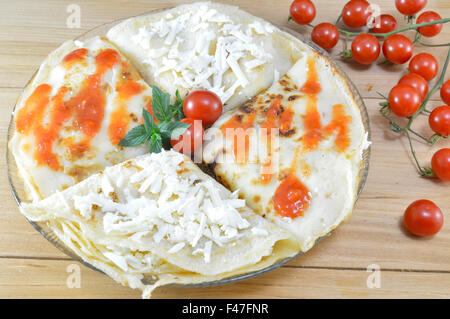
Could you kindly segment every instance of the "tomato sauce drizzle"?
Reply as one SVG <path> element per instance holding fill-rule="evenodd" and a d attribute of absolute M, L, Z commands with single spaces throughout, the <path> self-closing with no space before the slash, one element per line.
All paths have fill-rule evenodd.
<path fill-rule="evenodd" d="M 129 124 L 131 120 L 127 107 L 127 103 L 135 96 L 141 93 L 143 89 L 142 85 L 134 81 L 128 81 L 122 84 L 121 84 L 116 87 L 116 91 L 118 92 L 117 99 L 118 104 L 115 110 L 111 113 L 110 118 L 110 123 L 108 127 L 108 133 L 111 143 L 115 145 L 119 143 L 125 136 L 127 132 Z"/>
<path fill-rule="evenodd" d="M 289 175 L 287 176 L 277 188 L 273 197 L 273 202 L 274 208 L 277 214 L 282 217 L 295 218 L 303 216 L 306 211 L 309 207 L 311 200 L 311 195 L 309 190 L 306 185 L 304 185 L 296 175 L 300 147 L 297 147 L 291 166 Z"/>
<path fill-rule="evenodd" d="M 61 169 L 58 160 L 52 149 L 55 141 L 64 124 L 72 118 L 74 127 L 84 134 L 84 139 L 77 143 L 71 143 L 72 139 L 67 137 L 65 143 L 72 155 L 80 156 L 89 149 L 91 140 L 99 132 L 104 115 L 104 110 L 106 102 L 105 88 L 102 84 L 104 74 L 121 60 L 119 53 L 112 49 L 106 49 L 99 52 L 95 58 L 96 70 L 94 74 L 90 75 L 82 82 L 80 92 L 68 100 L 64 101 L 68 88 L 60 87 L 55 95 L 50 100 L 51 86 L 47 84 L 43 84 L 37 87 L 27 100 L 24 106 L 18 113 L 16 120 L 16 126 L 19 132 L 24 134 L 33 133 L 37 144 L 34 155 L 38 165 L 47 165 L 53 170 Z M 62 64 L 83 60 L 87 52 L 87 49 L 78 49 L 65 56 Z M 45 112 L 49 108 L 49 120 L 47 124 L 43 123 Z"/>
<path fill-rule="evenodd" d="M 310 95 L 317 94 L 321 92 L 321 86 L 315 64 L 315 57 L 313 56 L 308 56 L 307 63 L 307 79 L 303 86 L 300 89 L 300 91 L 306 94 Z"/>
<path fill-rule="evenodd" d="M 67 68 L 67 69 L 71 68 L 74 64 L 83 61 L 88 51 L 86 48 L 81 48 L 73 51 L 68 54 L 63 58 L 62 62 L 63 66 Z"/>

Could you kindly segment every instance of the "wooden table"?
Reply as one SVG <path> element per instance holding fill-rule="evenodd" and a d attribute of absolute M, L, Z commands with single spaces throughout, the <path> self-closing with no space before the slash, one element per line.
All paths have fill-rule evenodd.
<path fill-rule="evenodd" d="M 408 149 L 407 139 L 389 131 L 388 125 L 378 112 L 380 99 L 376 92 L 386 93 L 406 71 L 406 66 L 365 66 L 339 61 L 359 88 L 370 114 L 373 143 L 369 177 L 351 218 L 330 236 L 305 255 L 278 270 L 240 283 L 208 288 L 159 288 L 153 295 L 157 298 L 200 298 L 204 297 L 231 298 L 336 298 L 405 297 L 450 298 L 450 184 L 419 177 Z M 73 38 L 94 27 L 118 19 L 139 14 L 157 8 L 171 6 L 185 1 L 63 0 L 3 0 L 0 7 L 0 132 L 3 137 L 0 141 L 1 152 L 5 154 L 7 129 L 11 111 L 20 92 L 47 54 L 66 40 Z M 4 160 L 0 164 L 1 176 L 0 193 L 0 298 L 138 298 L 141 292 L 120 286 L 106 276 L 81 265 L 81 288 L 68 288 L 66 284 L 71 264 L 79 265 L 55 248 L 36 231 L 19 212 L 9 189 L 6 173 L 6 164 Z M 447 220 L 441 232 L 433 238 L 416 238 L 407 234 L 401 226 L 401 219 L 405 208 L 413 201 L 422 198 L 433 200 L 441 207 Z M 238 1 L 225 1 L 278 24 L 286 25 L 290 0 L 242 0 Z M 314 22 L 325 21 L 334 22 L 340 9 L 347 0 L 315 0 L 317 16 Z M 433 148 L 415 140 L 419 160 L 428 165 L 434 151 L 442 147 L 450 147 L 450 141 L 443 141 Z M 427 8 L 438 11 L 442 17 L 450 17 L 450 2 L 446 0 L 429 0 Z M 66 24 L 74 2 L 81 10 L 81 28 L 68 28 Z M 406 23 L 395 9 L 392 0 L 374 0 L 384 12 L 393 14 L 401 24 Z M 372 265 L 380 268 L 380 286 L 370 288 L 367 283 Z M 442 43 L 450 40 L 450 23 L 439 36 L 428 40 L 429 43 Z M 416 126 L 417 131 L 430 135 L 425 116 L 421 116 Z M 442 65 L 446 52 L 444 48 L 427 49 L 435 55 Z M 290 27 L 308 36 L 310 29 L 290 23 Z M 432 99 L 431 106 L 442 104 L 437 93 Z M 337 55 L 342 45 L 338 45 L 331 54 Z M 422 46 L 415 51 L 426 51 Z"/>

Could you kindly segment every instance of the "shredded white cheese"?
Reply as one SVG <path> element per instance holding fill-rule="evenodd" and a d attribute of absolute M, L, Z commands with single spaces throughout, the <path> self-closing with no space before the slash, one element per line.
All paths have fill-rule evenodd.
<path fill-rule="evenodd" d="M 250 24 L 244 24 L 234 21 L 231 17 L 205 5 L 196 10 L 190 10 L 175 17 L 171 15 L 166 15 L 159 20 L 139 29 L 138 33 L 130 38 L 133 43 L 148 51 L 148 56 L 143 62 L 152 68 L 152 72 L 157 76 L 166 72 L 171 72 L 174 76 L 174 85 L 189 90 L 196 88 L 204 88 L 215 92 L 221 99 L 223 103 L 230 99 L 239 87 L 244 88 L 250 84 L 245 73 L 272 60 L 272 56 L 263 48 L 261 39 L 275 31 L 274 27 L 269 24 L 256 21 Z M 224 81 L 224 75 L 231 72 L 235 77 L 238 84 L 234 85 L 234 81 Z"/>

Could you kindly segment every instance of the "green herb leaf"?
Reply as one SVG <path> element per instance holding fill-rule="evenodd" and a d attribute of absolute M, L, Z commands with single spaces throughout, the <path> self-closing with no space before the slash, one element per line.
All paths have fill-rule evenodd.
<path fill-rule="evenodd" d="M 151 137 L 149 145 L 149 152 L 152 153 L 160 153 L 162 148 L 162 138 L 160 134 L 153 134 Z"/>
<path fill-rule="evenodd" d="M 127 133 L 125 137 L 120 141 L 118 145 L 121 146 L 136 146 L 146 142 L 150 139 L 150 135 L 148 135 L 144 126 L 145 125 L 140 125 L 135 127 Z"/>
<path fill-rule="evenodd" d="M 163 122 L 170 121 L 172 117 L 170 113 L 170 96 L 168 93 L 164 93 L 161 89 L 154 85 L 152 87 L 152 96 L 153 94 L 152 103 L 152 109 L 155 116 L 160 122 Z"/>
<path fill-rule="evenodd" d="M 144 123 L 147 134 L 152 134 L 155 132 L 159 132 L 159 129 L 156 123 L 154 122 L 153 117 L 144 107 L 142 115 L 143 115 L 144 120 Z"/>
<path fill-rule="evenodd" d="M 182 122 L 176 122 L 172 121 L 170 122 L 164 122 L 159 124 L 159 128 L 162 136 L 166 138 L 171 139 L 177 138 L 181 135 L 185 133 L 186 131 L 190 126 L 190 124 Z"/>
<path fill-rule="evenodd" d="M 174 104 L 170 106 L 171 110 L 171 113 L 173 118 L 178 121 L 184 118 L 183 107 L 184 101 L 183 97 L 182 99 L 179 92 L 177 88 L 176 92 L 175 97 L 176 95 L 176 99 Z"/>

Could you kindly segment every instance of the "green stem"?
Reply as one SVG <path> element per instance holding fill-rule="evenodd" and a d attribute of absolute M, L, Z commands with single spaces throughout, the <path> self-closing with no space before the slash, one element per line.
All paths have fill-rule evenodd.
<path fill-rule="evenodd" d="M 419 108 L 410 118 L 406 128 L 409 129 L 411 125 L 413 120 L 424 110 L 428 101 L 434 93 L 435 92 L 443 85 L 446 72 L 449 63 L 450 57 L 450 47 L 449 47 L 446 59 L 442 70 L 439 79 L 432 89 L 429 92 Z"/>
<path fill-rule="evenodd" d="M 432 25 L 441 23 L 445 23 L 450 22 L 450 18 L 446 18 L 437 20 L 434 21 L 426 22 L 418 24 L 411 24 L 402 28 L 397 29 L 390 32 L 384 33 L 371 33 L 372 35 L 382 37 L 385 39 L 391 35 L 399 33 L 410 30 L 416 29 L 420 27 Z M 347 36 L 356 36 L 363 33 L 368 33 L 366 32 L 354 32 L 348 31 L 338 28 L 339 32 L 344 34 Z M 314 28 L 314 25 L 310 24 L 307 25 L 310 26 Z"/>
<path fill-rule="evenodd" d="M 419 162 L 416 156 L 416 154 L 414 150 L 412 142 L 411 137 L 408 130 L 405 131 L 409 142 L 411 152 L 413 156 L 414 160 L 421 175 L 424 176 L 426 175 L 425 171 L 424 171 Z"/>
<path fill-rule="evenodd" d="M 340 14 L 337 19 L 335 23 L 333 24 L 336 26 L 338 24 L 342 17 L 342 15 Z"/>

